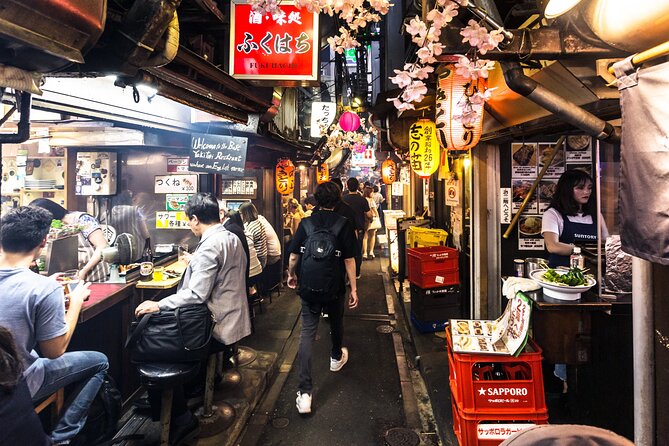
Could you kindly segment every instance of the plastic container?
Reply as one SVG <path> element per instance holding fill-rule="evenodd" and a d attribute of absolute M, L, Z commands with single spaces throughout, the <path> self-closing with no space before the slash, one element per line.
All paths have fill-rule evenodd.
<path fill-rule="evenodd" d="M 463 411 L 454 400 L 452 404 L 453 420 L 453 428 L 460 446 L 496 446 L 515 433 L 535 425 L 548 423 L 548 415 L 547 411 L 537 412 L 530 412 L 514 414 L 480 414 Z"/>
<path fill-rule="evenodd" d="M 410 318 L 413 326 L 421 333 L 432 333 L 441 331 L 445 329 L 448 324 L 450 317 L 443 320 L 420 320 L 412 310 Z"/>
<path fill-rule="evenodd" d="M 423 289 L 442 287 L 448 285 L 455 285 L 460 284 L 458 266 L 458 258 L 459 254 L 457 249 L 442 246 L 407 248 L 408 270 L 408 278 L 411 283 Z"/>
<path fill-rule="evenodd" d="M 513 415 L 531 412 L 546 412 L 546 406 L 541 362 L 542 358 L 541 349 L 531 338 L 524 350 L 518 357 L 501 355 L 471 354 L 453 353 L 450 326 L 446 331 L 449 366 L 449 378 L 453 401 L 456 401 L 463 410 L 481 414 L 488 413 Z M 504 377 L 501 379 L 491 370 L 485 369 L 495 363 L 496 372 Z"/>
<path fill-rule="evenodd" d="M 417 227 L 410 227 L 407 231 L 407 247 L 420 247 L 441 246 L 445 245 L 448 235 L 446 231 L 439 229 L 431 229 L 415 226 Z"/>
<path fill-rule="evenodd" d="M 424 321 L 437 320 L 444 320 L 460 318 L 462 314 L 462 306 L 460 285 L 451 285 L 444 287 L 428 289 L 423 289 L 415 285 L 411 284 L 410 288 L 411 292 L 411 311 L 416 315 L 417 319 Z"/>

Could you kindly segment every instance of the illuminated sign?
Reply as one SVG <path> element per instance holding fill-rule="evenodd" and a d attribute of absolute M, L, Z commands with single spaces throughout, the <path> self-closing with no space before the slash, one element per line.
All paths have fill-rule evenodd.
<path fill-rule="evenodd" d="M 231 23 L 230 74 L 237 79 L 264 80 L 291 80 L 316 81 L 318 77 L 318 15 L 296 7 L 293 2 L 279 1 L 281 10 L 273 14 L 253 12 L 250 4 L 232 1 L 231 6 Z"/>

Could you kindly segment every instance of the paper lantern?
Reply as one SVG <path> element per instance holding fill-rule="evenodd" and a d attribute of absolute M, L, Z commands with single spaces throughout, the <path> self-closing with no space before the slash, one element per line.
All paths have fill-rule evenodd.
<path fill-rule="evenodd" d="M 439 76 L 437 84 L 436 113 L 436 120 L 439 142 L 446 150 L 469 150 L 478 143 L 481 135 L 483 115 L 483 104 L 473 104 L 466 99 L 480 91 L 484 91 L 486 87 L 486 79 L 470 80 L 458 75 L 452 65 L 447 65 L 446 71 Z M 455 120 L 454 117 L 466 115 L 471 118 L 462 122 Z"/>
<path fill-rule="evenodd" d="M 440 160 L 440 148 L 437 139 L 435 123 L 427 119 L 420 119 L 410 127 L 409 136 L 410 162 L 412 170 L 422 178 L 427 178 L 437 170 Z"/>
<path fill-rule="evenodd" d="M 394 161 L 389 158 L 382 163 L 381 172 L 382 179 L 385 184 L 389 185 L 396 181 L 396 165 Z"/>
<path fill-rule="evenodd" d="M 325 162 L 318 165 L 316 171 L 316 179 L 318 184 L 321 184 L 330 181 L 329 169 L 328 165 Z"/>
<path fill-rule="evenodd" d="M 339 125 L 344 131 L 349 132 L 355 132 L 360 126 L 361 122 L 360 118 L 356 113 L 349 111 L 342 113 L 339 119 Z"/>
<path fill-rule="evenodd" d="M 288 159 L 280 159 L 276 166 L 275 172 L 276 190 L 282 195 L 288 195 L 293 194 L 295 178 L 294 179 L 295 168 L 292 162 Z"/>

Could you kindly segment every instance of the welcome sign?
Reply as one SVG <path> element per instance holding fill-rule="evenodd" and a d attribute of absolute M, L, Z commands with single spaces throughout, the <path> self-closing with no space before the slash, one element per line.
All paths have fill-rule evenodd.
<path fill-rule="evenodd" d="M 237 79 L 260 80 L 316 81 L 318 77 L 318 15 L 296 7 L 292 1 L 280 1 L 280 10 L 273 14 L 254 12 L 249 4 L 234 0 L 231 4 L 230 74 Z"/>
<path fill-rule="evenodd" d="M 248 138 L 206 134 L 193 134 L 192 136 L 189 163 L 189 171 L 194 172 L 204 172 L 221 174 L 225 177 L 243 177 L 244 173 L 248 140 Z"/>

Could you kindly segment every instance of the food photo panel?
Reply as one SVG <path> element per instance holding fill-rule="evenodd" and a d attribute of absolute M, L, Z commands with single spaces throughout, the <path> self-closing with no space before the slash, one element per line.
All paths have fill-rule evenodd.
<path fill-rule="evenodd" d="M 565 170 L 565 153 L 564 146 L 556 147 L 556 143 L 538 143 L 539 159 L 539 167 L 541 168 L 549 162 L 554 152 L 557 152 L 550 163 L 550 165 L 546 171 L 544 177 L 547 178 L 559 178 Z"/>
<path fill-rule="evenodd" d="M 528 195 L 533 183 L 533 180 L 517 179 L 512 179 L 513 208 L 513 212 L 517 213 L 526 196 Z M 523 212 L 534 213 L 538 212 L 537 195 L 535 190 L 527 204 Z"/>
<path fill-rule="evenodd" d="M 515 143 L 511 145 L 512 157 L 512 178 L 535 178 L 537 175 L 537 143 Z"/>

